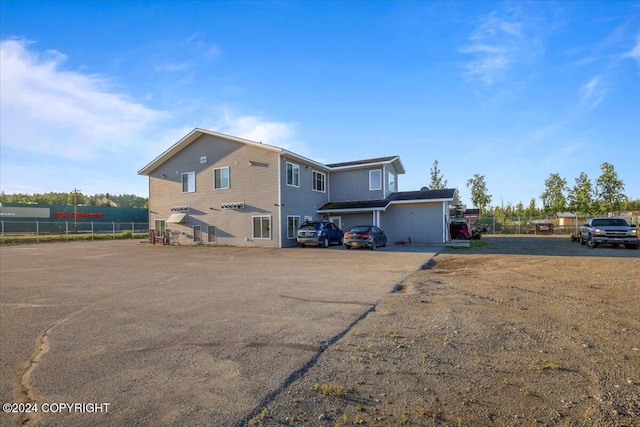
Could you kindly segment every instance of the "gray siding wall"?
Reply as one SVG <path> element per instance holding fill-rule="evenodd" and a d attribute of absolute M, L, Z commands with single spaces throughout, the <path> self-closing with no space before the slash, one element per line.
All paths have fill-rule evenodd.
<path fill-rule="evenodd" d="M 445 220 L 443 212 L 443 204 L 439 202 L 430 204 L 401 204 L 391 205 L 386 212 L 381 213 L 381 221 L 380 228 L 384 230 L 387 235 L 389 243 L 410 238 L 413 243 L 444 243 L 443 234 Z"/>
<path fill-rule="evenodd" d="M 201 225 L 203 243 L 209 243 L 207 237 L 207 226 L 211 225 L 216 227 L 216 243 L 224 245 L 241 245 L 275 247 L 279 246 L 280 223 L 278 215 L 278 153 L 264 149 L 208 135 L 203 135 L 153 171 L 149 177 L 149 194 L 150 226 L 154 227 L 155 219 L 165 219 L 172 213 L 171 206 L 190 206 L 187 223 L 183 224 L 167 224 L 167 228 L 184 233 L 180 237 L 181 242 L 187 243 L 193 240 L 193 225 Z M 253 216 L 266 216 L 271 218 L 271 235 L 269 239 L 252 239 Z M 214 189 L 214 168 L 230 167 L 230 189 Z M 192 193 L 182 193 L 181 173 L 196 171 L 196 191 Z M 245 209 L 221 209 L 222 203 L 245 202 Z M 206 163 L 201 163 L 201 156 L 206 156 Z"/>
<path fill-rule="evenodd" d="M 283 156 L 280 160 L 281 168 L 280 184 L 281 190 L 281 213 L 282 247 L 289 247 L 298 245 L 296 239 L 288 239 L 287 232 L 287 216 L 300 216 L 300 225 L 304 222 L 305 215 L 315 220 L 321 219 L 317 213 L 317 209 L 329 201 L 329 175 L 326 171 L 309 164 L 302 163 L 297 159 L 289 159 Z M 300 183 L 299 187 L 294 187 L 287 184 L 286 167 L 287 162 L 295 164 L 299 166 L 300 178 Z M 326 175 L 325 184 L 325 192 L 321 192 L 313 190 L 313 171 L 324 173 Z"/>
<path fill-rule="evenodd" d="M 384 199 L 384 190 L 369 190 L 369 171 L 375 169 L 383 171 L 383 166 L 379 166 L 366 169 L 361 169 L 340 171 L 331 173 L 330 182 L 330 201 L 334 202 L 343 201 L 354 201 Z M 386 181 L 384 172 L 382 178 L 383 189 Z"/>

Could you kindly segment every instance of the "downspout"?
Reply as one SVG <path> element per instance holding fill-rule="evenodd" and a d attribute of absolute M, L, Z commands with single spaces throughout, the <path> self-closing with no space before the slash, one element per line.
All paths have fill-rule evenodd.
<path fill-rule="evenodd" d="M 279 226 L 278 241 L 279 248 L 282 248 L 282 200 L 282 173 L 281 175 L 283 157 L 279 154 L 278 163 L 278 199 L 277 203 L 278 209 L 278 222 Z"/>
<path fill-rule="evenodd" d="M 447 231 L 448 225 L 447 206 L 447 202 L 443 202 L 442 207 L 443 205 L 443 242 L 441 243 L 447 243 L 448 239 L 448 235 Z"/>

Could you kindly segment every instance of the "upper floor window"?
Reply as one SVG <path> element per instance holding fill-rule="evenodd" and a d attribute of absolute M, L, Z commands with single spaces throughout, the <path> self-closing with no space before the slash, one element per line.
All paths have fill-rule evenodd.
<path fill-rule="evenodd" d="M 228 189 L 230 186 L 230 176 L 229 167 L 214 169 L 214 189 Z"/>
<path fill-rule="evenodd" d="M 397 192 L 396 175 L 395 173 L 389 172 L 388 175 L 388 192 L 393 193 Z"/>
<path fill-rule="evenodd" d="M 321 192 L 326 192 L 326 174 L 320 172 L 314 171 L 312 173 L 313 186 L 313 190 Z"/>
<path fill-rule="evenodd" d="M 194 192 L 196 191 L 195 184 L 195 172 L 189 172 L 187 173 L 182 173 L 181 177 L 182 179 L 182 192 L 185 193 L 190 192 Z"/>
<path fill-rule="evenodd" d="M 286 173 L 287 185 L 299 187 L 299 176 L 300 174 L 299 169 L 300 169 L 299 165 L 287 162 L 286 165 Z"/>
<path fill-rule="evenodd" d="M 382 188 L 382 171 L 380 170 L 373 170 L 369 171 L 369 189 L 372 190 L 381 190 Z"/>

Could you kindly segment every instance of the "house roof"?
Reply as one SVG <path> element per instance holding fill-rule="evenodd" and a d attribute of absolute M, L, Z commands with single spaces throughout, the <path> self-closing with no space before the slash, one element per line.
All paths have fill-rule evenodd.
<path fill-rule="evenodd" d="M 208 135 L 272 151 L 286 156 L 292 159 L 296 159 L 327 171 L 333 170 L 352 169 L 372 166 L 373 165 L 393 164 L 396 170 L 400 174 L 404 174 L 405 170 L 400 160 L 399 156 L 391 156 L 340 163 L 329 164 L 325 165 L 280 147 L 253 141 L 208 130 L 196 128 L 137 172 L 140 175 L 148 175 L 154 170 L 197 139 L 203 135 Z"/>
<path fill-rule="evenodd" d="M 324 165 L 312 160 L 282 148 L 233 136 L 207 130 L 196 128 L 164 152 L 157 157 L 138 172 L 139 175 L 149 175 L 155 169 L 161 165 L 197 139 L 203 135 L 208 135 L 256 147 L 285 155 L 313 165 L 320 168 L 329 169 Z"/>
<path fill-rule="evenodd" d="M 320 207 L 317 212 L 342 211 L 358 211 L 385 210 L 389 205 L 394 204 L 425 202 L 453 201 L 456 189 L 441 189 L 439 190 L 431 190 L 409 191 L 393 193 L 385 199 L 357 201 L 330 202 Z"/>
<path fill-rule="evenodd" d="M 387 157 L 382 157 L 367 159 L 358 160 L 346 162 L 327 164 L 326 166 L 334 170 L 359 168 L 368 167 L 375 165 L 393 164 L 397 172 L 401 174 L 405 174 L 405 169 L 400 160 L 399 156 L 385 156 Z"/>

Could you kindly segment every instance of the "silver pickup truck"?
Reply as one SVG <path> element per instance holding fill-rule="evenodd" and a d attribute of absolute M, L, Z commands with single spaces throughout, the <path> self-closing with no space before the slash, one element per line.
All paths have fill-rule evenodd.
<path fill-rule="evenodd" d="M 629 225 L 626 220 L 618 218 L 600 217 L 588 219 L 587 223 L 580 227 L 580 244 L 585 244 L 590 248 L 595 248 L 600 244 L 609 244 L 616 246 L 623 243 L 627 249 L 638 249 L 640 245 L 637 233 L 637 229 L 635 225 Z"/>

